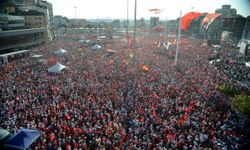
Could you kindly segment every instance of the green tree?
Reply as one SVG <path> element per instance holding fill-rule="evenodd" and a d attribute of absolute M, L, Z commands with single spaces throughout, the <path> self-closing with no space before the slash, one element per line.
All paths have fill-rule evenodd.
<path fill-rule="evenodd" d="M 234 97 L 232 104 L 238 111 L 244 114 L 249 118 L 250 118 L 250 96 L 244 95 L 238 95 Z"/>
<path fill-rule="evenodd" d="M 141 29 L 145 29 L 145 24 L 146 26 L 145 20 L 146 19 L 142 18 L 138 21 L 138 27 Z"/>
<path fill-rule="evenodd" d="M 95 28 L 97 26 L 93 25 L 95 24 L 87 23 L 85 27 L 88 28 Z"/>
<path fill-rule="evenodd" d="M 231 96 L 232 97 L 238 94 L 240 94 L 240 91 L 237 89 L 233 87 L 227 86 L 229 85 L 221 84 L 223 85 L 219 85 L 217 89 L 219 90 L 217 91 L 219 91 L 223 94 L 228 95 L 226 96 Z"/>
<path fill-rule="evenodd" d="M 115 19 L 114 21 L 113 19 L 112 26 L 114 28 L 120 28 L 121 27 L 121 23 L 119 19 Z"/>

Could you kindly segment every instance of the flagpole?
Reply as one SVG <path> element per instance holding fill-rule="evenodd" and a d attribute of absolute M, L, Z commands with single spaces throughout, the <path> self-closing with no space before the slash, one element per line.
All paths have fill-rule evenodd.
<path fill-rule="evenodd" d="M 135 4 L 134 13 L 134 33 L 133 46 L 134 50 L 136 47 L 136 32 L 137 24 L 136 19 L 137 21 L 136 17 L 137 11 L 137 0 L 135 0 Z"/>
<path fill-rule="evenodd" d="M 177 65 L 178 56 L 179 48 L 179 43 L 181 32 L 181 26 L 182 16 L 182 12 L 181 10 L 180 15 L 179 25 L 178 32 L 177 41 L 176 46 L 176 50 L 175 61 L 175 65 Z"/>

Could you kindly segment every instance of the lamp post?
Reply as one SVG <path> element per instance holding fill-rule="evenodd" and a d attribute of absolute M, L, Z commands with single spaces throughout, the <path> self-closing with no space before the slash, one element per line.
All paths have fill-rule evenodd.
<path fill-rule="evenodd" d="M 178 32 L 177 38 L 176 49 L 175 61 L 175 65 L 177 65 L 178 56 L 179 48 L 179 42 L 181 34 L 181 29 L 182 15 L 182 10 L 180 13 L 180 18 Z"/>
<path fill-rule="evenodd" d="M 166 17 L 165 24 L 165 32 L 164 39 L 164 43 L 166 43 L 167 33 L 167 19 Z"/>
<path fill-rule="evenodd" d="M 76 12 L 77 7 L 76 6 L 74 7 L 75 11 L 75 19 L 77 19 Z"/>
<path fill-rule="evenodd" d="M 135 4 L 134 17 L 134 33 L 133 46 L 134 50 L 136 47 L 136 33 L 137 23 L 136 19 L 137 21 L 136 17 L 137 11 L 137 0 L 135 0 Z"/>
<path fill-rule="evenodd" d="M 98 43 L 99 30 L 98 29 L 98 23 L 99 17 L 97 17 L 96 22 L 96 37 L 98 39 L 96 39 Z"/>
<path fill-rule="evenodd" d="M 127 0 L 127 34 L 129 30 L 129 0 Z"/>
<path fill-rule="evenodd" d="M 129 42 L 128 38 L 129 32 L 129 0 L 127 0 L 127 20 L 126 25 L 127 23 L 126 27 L 127 26 L 126 30 L 127 42 L 127 50 L 129 47 Z"/>

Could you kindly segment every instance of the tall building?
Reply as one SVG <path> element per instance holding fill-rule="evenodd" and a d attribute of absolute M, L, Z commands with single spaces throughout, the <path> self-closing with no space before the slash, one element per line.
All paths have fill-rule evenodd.
<path fill-rule="evenodd" d="M 231 5 L 222 5 L 222 8 L 217 9 L 216 8 L 215 13 L 220 13 L 222 18 L 228 18 L 235 17 L 237 14 L 237 10 L 233 8 L 231 8 Z"/>
<path fill-rule="evenodd" d="M 178 30 L 179 20 L 169 20 L 167 23 L 167 30 L 170 35 L 176 34 L 177 35 Z"/>
<path fill-rule="evenodd" d="M 246 20 L 246 21 L 243 34 L 240 44 L 240 51 L 239 49 L 240 53 L 241 53 L 246 56 L 250 59 L 250 16 L 248 16 Z"/>
<path fill-rule="evenodd" d="M 244 29 L 242 39 L 249 40 L 250 40 L 250 16 L 248 16 L 246 20 Z"/>
<path fill-rule="evenodd" d="M 151 17 L 150 20 L 150 29 L 152 29 L 156 26 L 159 25 L 159 17 Z"/>
<path fill-rule="evenodd" d="M 225 31 L 232 32 L 235 38 L 235 40 L 240 40 L 242 36 L 246 20 L 247 19 L 241 16 L 242 15 L 237 14 L 237 10 L 233 8 L 231 8 L 231 5 L 223 5 L 222 8 L 218 9 L 216 9 L 215 13 L 219 13 L 221 14 L 220 18 L 222 21 L 222 29 L 220 30 Z"/>

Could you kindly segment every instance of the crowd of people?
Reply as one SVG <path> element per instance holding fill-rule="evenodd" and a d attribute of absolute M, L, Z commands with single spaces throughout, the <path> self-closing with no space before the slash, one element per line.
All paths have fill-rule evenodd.
<path fill-rule="evenodd" d="M 244 57 L 244 56 L 234 49 L 226 49 L 227 53 L 222 52 L 218 52 L 217 57 L 220 61 L 215 64 L 215 66 L 229 76 L 229 78 L 231 78 L 238 81 L 248 84 L 249 87 L 250 85 L 250 67 L 246 65 L 246 60 Z"/>
<path fill-rule="evenodd" d="M 170 46 L 168 50 L 158 49 L 158 41 L 163 40 L 159 37 L 148 37 L 139 38 L 140 44 L 136 49 L 128 49 L 123 40 L 117 40 L 104 46 L 99 50 L 93 50 L 89 47 L 80 45 L 77 41 L 69 40 L 74 34 L 66 37 L 56 39 L 52 43 L 44 45 L 31 51 L 32 54 L 42 54 L 46 62 L 41 62 L 34 58 L 28 57 L 12 61 L 4 66 L 0 73 L 0 127 L 8 130 L 13 133 L 22 127 L 41 130 L 41 137 L 32 145 L 32 149 L 42 150 L 46 149 L 65 150 L 86 149 L 157 149 L 161 150 L 168 149 L 231 149 L 246 149 L 250 141 L 246 130 L 250 121 L 231 108 L 229 98 L 217 92 L 217 86 L 223 83 L 227 83 L 242 88 L 235 83 L 223 72 L 209 65 L 208 59 L 213 53 L 203 41 L 185 38 L 181 39 L 178 65 L 174 66 L 174 47 Z M 47 68 L 54 64 L 48 60 L 53 57 L 67 68 L 59 74 L 49 74 Z M 55 56 L 54 52 L 60 48 L 67 49 L 67 54 L 60 56 Z M 107 55 L 107 47 L 116 49 L 115 53 Z M 175 39 L 168 39 L 172 44 Z M 85 35 L 86 39 L 91 38 Z"/>

